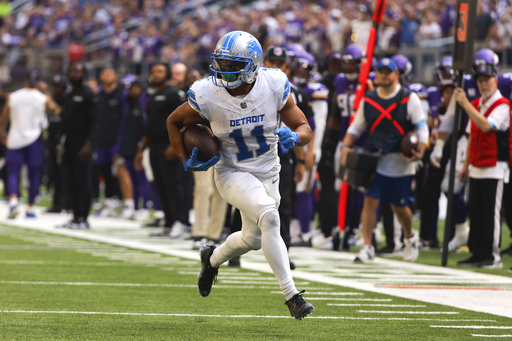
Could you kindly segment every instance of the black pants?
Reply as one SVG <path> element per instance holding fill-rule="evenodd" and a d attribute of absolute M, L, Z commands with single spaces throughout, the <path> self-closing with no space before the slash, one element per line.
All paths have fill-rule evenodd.
<path fill-rule="evenodd" d="M 510 171 L 508 183 L 504 184 L 503 197 L 502 209 L 504 218 L 512 237 L 512 168 Z"/>
<path fill-rule="evenodd" d="M 89 214 L 91 206 L 92 194 L 91 172 L 92 162 L 79 162 L 76 156 L 77 152 L 70 151 L 65 154 L 63 160 L 63 165 L 66 176 L 66 183 L 69 188 L 68 192 L 70 199 L 74 217 L 76 219 L 82 218 L 82 219 L 86 220 Z"/>
<path fill-rule="evenodd" d="M 425 174 L 423 184 L 416 184 L 423 187 L 421 205 L 420 234 L 420 238 L 427 241 L 437 241 L 437 234 L 438 226 L 437 226 L 439 211 L 439 201 L 441 193 L 441 185 L 444 175 L 446 166 L 450 156 L 451 136 L 446 142 L 443 151 L 443 155 L 441 159 L 439 168 L 433 166 L 430 162 L 430 155 L 431 151 L 426 152 L 423 161 L 425 165 Z"/>
<path fill-rule="evenodd" d="M 118 180 L 116 176 L 112 172 L 112 162 L 97 164 L 96 165 L 98 173 L 93 175 L 98 177 L 95 182 L 99 186 L 99 180 L 99 176 L 103 176 L 105 183 L 105 198 L 109 198 L 120 197 L 120 192 Z M 99 195 L 99 188 L 98 186 L 97 192 Z"/>
<path fill-rule="evenodd" d="M 186 188 L 185 171 L 181 162 L 178 158 L 170 161 L 165 159 L 164 152 L 167 147 L 166 145 L 160 146 L 150 146 L 150 162 L 154 177 L 154 184 L 159 196 L 165 217 L 165 227 L 171 227 L 174 222 L 179 221 L 185 224 L 189 225 L 188 216 L 189 212 L 185 192 Z"/>
<path fill-rule="evenodd" d="M 470 178 L 469 183 L 469 205 L 468 209 L 471 226 L 469 234 L 468 246 L 471 253 L 479 260 L 494 260 L 499 259 L 500 251 L 501 232 L 500 211 L 502 201 L 503 189 L 503 180 L 491 179 L 478 179 Z"/>
<path fill-rule="evenodd" d="M 321 185 L 320 197 L 318 205 L 319 222 L 319 226 L 322 232 L 326 236 L 330 236 L 332 232 L 333 227 L 337 225 L 337 219 L 338 193 L 335 189 L 334 155 L 332 152 L 323 150 L 321 159 L 318 166 L 317 170 L 319 174 L 319 178 Z"/>
<path fill-rule="evenodd" d="M 290 246 L 290 224 L 292 217 L 295 198 L 294 165 L 292 159 L 287 155 L 280 155 L 281 163 L 281 170 L 279 175 L 280 179 L 279 188 L 281 199 L 279 208 L 280 222 L 281 222 L 280 233 L 288 250 Z"/>
<path fill-rule="evenodd" d="M 64 207 L 65 198 L 64 191 L 64 186 L 62 164 L 62 160 L 58 158 L 57 152 L 57 148 L 60 142 L 60 134 L 56 135 L 50 134 L 47 143 L 48 152 L 49 156 L 49 185 L 53 186 L 54 192 L 53 191 L 52 203 L 51 208 L 58 211 L 62 209 L 68 207 Z"/>

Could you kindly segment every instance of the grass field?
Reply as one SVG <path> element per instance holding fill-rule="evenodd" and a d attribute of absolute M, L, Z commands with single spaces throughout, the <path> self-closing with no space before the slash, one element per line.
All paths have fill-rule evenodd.
<path fill-rule="evenodd" d="M 296 280 L 297 288 L 306 289 L 306 298 L 318 308 L 313 315 L 301 321 L 291 318 L 273 275 L 265 273 L 225 267 L 221 268 L 218 281 L 208 298 L 199 296 L 195 283 L 200 263 L 196 261 L 91 241 L 8 226 L 0 224 L 0 340 L 252 340 L 465 340 L 477 337 L 471 335 L 493 335 L 502 339 L 512 334 L 512 321 L 508 318 L 421 302 L 304 280 Z"/>

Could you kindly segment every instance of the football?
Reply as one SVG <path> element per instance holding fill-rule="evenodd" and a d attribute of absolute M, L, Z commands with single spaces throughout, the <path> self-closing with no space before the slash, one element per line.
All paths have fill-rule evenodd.
<path fill-rule="evenodd" d="M 419 143 L 419 141 L 418 134 L 414 132 L 407 132 L 403 137 L 400 144 L 400 149 L 402 154 L 407 157 L 413 157 L 412 150 L 418 151 Z"/>
<path fill-rule="evenodd" d="M 204 162 L 208 161 L 213 157 L 219 155 L 220 151 L 220 145 L 218 140 L 213 134 L 211 130 L 207 126 L 200 124 L 196 125 L 190 126 L 185 126 L 182 132 L 182 139 L 185 150 L 190 157 L 191 154 L 194 147 L 198 147 L 198 155 L 197 157 L 199 161 Z"/>

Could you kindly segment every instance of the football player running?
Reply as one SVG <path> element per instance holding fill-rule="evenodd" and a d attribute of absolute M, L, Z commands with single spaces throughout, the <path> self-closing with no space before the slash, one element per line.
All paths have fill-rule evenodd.
<path fill-rule="evenodd" d="M 280 235 L 280 223 L 278 208 L 280 200 L 279 185 L 280 162 L 277 153 L 278 141 L 286 148 L 309 143 L 312 135 L 311 129 L 303 113 L 296 105 L 290 95 L 290 85 L 287 77 L 281 70 L 260 68 L 263 54 L 261 46 L 257 39 L 247 32 L 233 31 L 219 39 L 212 55 L 211 77 L 197 81 L 190 87 L 188 101 L 176 109 L 166 120 L 170 141 L 187 171 L 203 171 L 215 165 L 215 183 L 221 195 L 226 201 L 240 210 L 242 218 L 242 230 L 231 234 L 220 247 L 205 244 L 200 251 L 202 267 L 198 277 L 199 292 L 204 297 L 208 296 L 220 265 L 230 259 L 261 248 L 278 281 L 291 315 L 297 319 L 301 319 L 314 311 L 314 306 L 305 301 L 295 286 L 291 273 L 287 251 L 283 240 Z M 222 157 L 214 157 L 206 162 L 198 161 L 194 152 L 190 157 L 184 150 L 180 132 L 183 126 L 201 123 L 205 119 L 210 122 L 213 133 L 220 140 Z M 287 127 L 278 128 L 280 117 Z"/>

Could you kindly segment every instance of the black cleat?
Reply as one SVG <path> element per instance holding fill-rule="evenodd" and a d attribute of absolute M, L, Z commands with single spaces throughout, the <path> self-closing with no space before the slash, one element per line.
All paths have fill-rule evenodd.
<path fill-rule="evenodd" d="M 202 266 L 199 274 L 197 283 L 200 294 L 204 297 L 208 296 L 211 290 L 213 283 L 216 282 L 216 277 L 218 273 L 218 268 L 212 267 L 209 260 L 216 246 L 210 245 L 203 245 L 200 250 L 200 257 Z"/>
<path fill-rule="evenodd" d="M 315 309 L 313 305 L 305 301 L 301 295 L 306 290 L 304 290 L 293 296 L 290 300 L 286 301 L 285 303 L 288 307 L 292 316 L 296 319 L 300 320 L 313 312 Z"/>
<path fill-rule="evenodd" d="M 228 262 L 228 266 L 231 267 L 241 267 L 240 258 L 241 257 L 237 257 L 230 259 Z"/>

